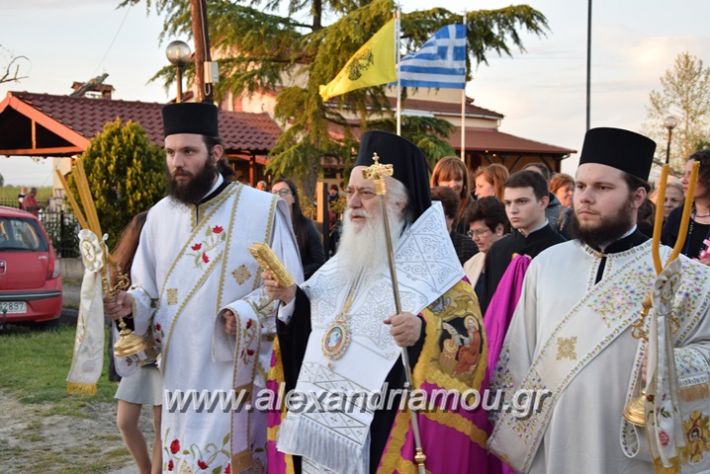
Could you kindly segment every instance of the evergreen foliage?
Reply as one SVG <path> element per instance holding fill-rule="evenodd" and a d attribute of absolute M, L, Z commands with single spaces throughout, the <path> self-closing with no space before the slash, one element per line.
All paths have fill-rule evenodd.
<path fill-rule="evenodd" d="M 92 139 L 87 149 L 81 156 L 103 233 L 107 233 L 109 249 L 113 247 L 120 236 L 122 230 L 130 221 L 134 215 L 147 210 L 165 195 L 165 157 L 162 149 L 150 143 L 145 132 L 138 123 L 130 121 L 123 123 L 118 119 L 105 125 L 103 130 Z M 70 178 L 70 185 L 74 194 L 79 199 L 74 180 Z"/>
<path fill-rule="evenodd" d="M 367 128 L 368 118 L 393 115 L 383 86 L 356 90 L 323 103 L 318 93 L 319 86 L 332 80 L 349 58 L 393 16 L 395 2 L 388 0 L 207 0 L 209 33 L 213 51 L 219 51 L 220 80 L 215 90 L 218 100 L 230 92 L 236 95 L 264 90 L 277 91 L 275 117 L 286 129 L 271 152 L 270 170 L 277 175 L 295 176 L 314 173 L 322 157 L 336 157 L 349 165 L 354 139 L 342 110 L 348 110 L 357 114 L 360 126 Z M 485 64 L 490 53 L 510 55 L 513 47 L 523 50 L 521 31 L 541 35 L 547 30 L 547 23 L 543 14 L 527 5 L 466 12 L 469 51 L 468 64 Z M 443 8 L 430 8 L 401 15 L 404 54 L 420 47 L 436 30 L 448 24 L 462 22 L 462 15 Z M 145 3 L 147 8 L 165 16 L 162 38 L 191 36 L 190 0 L 122 0 L 120 7 Z M 444 139 L 452 128 L 436 119 L 411 119 L 408 126 L 403 126 L 403 135 L 423 147 L 430 161 L 452 152 Z M 174 81 L 174 68 L 164 67 L 153 79 L 162 78 L 167 86 Z M 328 131 L 334 124 L 342 130 L 342 138 L 334 140 Z M 378 120 L 377 124 L 390 127 L 392 120 Z M 328 25 L 323 24 L 324 17 L 336 19 Z M 295 18 L 307 18 L 311 21 L 299 21 Z"/>

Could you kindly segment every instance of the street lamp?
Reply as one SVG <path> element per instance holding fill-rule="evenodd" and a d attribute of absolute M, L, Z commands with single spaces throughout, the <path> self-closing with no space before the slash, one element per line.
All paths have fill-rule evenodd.
<path fill-rule="evenodd" d="M 666 129 L 667 127 L 668 133 L 667 147 L 666 154 L 666 159 L 665 163 L 669 165 L 670 155 L 670 151 L 672 136 L 672 132 L 674 128 L 678 125 L 678 118 L 672 115 L 668 115 L 664 120 L 664 125 Z"/>
<path fill-rule="evenodd" d="M 166 56 L 170 63 L 176 67 L 177 91 L 176 98 L 176 102 L 182 102 L 182 73 L 183 67 L 191 61 L 191 51 L 189 45 L 183 41 L 179 40 L 175 40 L 168 44 L 166 51 Z"/>

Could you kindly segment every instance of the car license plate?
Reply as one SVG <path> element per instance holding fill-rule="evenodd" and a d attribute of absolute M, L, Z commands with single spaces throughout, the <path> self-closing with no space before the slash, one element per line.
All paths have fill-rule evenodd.
<path fill-rule="evenodd" d="M 5 313 L 10 314 L 27 313 L 27 302 L 15 302 L 9 301 L 11 302 L 0 302 L 0 316 Z"/>

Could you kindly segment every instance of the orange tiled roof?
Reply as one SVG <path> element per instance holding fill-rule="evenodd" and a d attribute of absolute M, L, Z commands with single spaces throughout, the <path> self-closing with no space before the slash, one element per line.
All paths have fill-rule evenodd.
<path fill-rule="evenodd" d="M 145 129 L 151 142 L 162 146 L 163 136 L 161 109 L 164 104 L 133 101 L 95 99 L 23 92 L 8 92 L 8 98 L 13 97 L 87 139 L 91 139 L 109 122 L 113 121 L 116 117 L 137 122 Z M 228 112 L 219 110 L 220 135 L 227 151 L 246 151 L 258 153 L 266 153 L 272 148 L 281 132 L 276 123 L 265 113 Z"/>
<path fill-rule="evenodd" d="M 557 155 L 558 160 L 564 158 L 568 155 L 577 151 L 524 138 L 503 132 L 493 128 L 470 127 L 466 129 L 466 140 L 465 144 L 466 150 L 485 153 L 526 154 L 534 154 Z M 447 140 L 450 145 L 456 149 L 460 149 L 461 139 L 461 130 L 456 126 Z M 329 128 L 332 138 L 341 139 L 345 136 L 341 125 L 331 125 Z M 359 139 L 363 132 L 354 121 L 350 130 L 355 138 Z"/>
<path fill-rule="evenodd" d="M 466 149 L 471 150 L 494 153 L 533 153 L 566 155 L 577 152 L 574 150 L 548 144 L 524 138 L 503 132 L 493 128 L 484 128 L 472 127 L 466 129 Z M 449 143 L 456 147 L 460 147 L 461 133 L 461 129 L 457 126 L 449 137 Z"/>

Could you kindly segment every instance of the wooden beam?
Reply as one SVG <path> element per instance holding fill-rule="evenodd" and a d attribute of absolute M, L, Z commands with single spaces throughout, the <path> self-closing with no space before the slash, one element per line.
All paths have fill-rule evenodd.
<path fill-rule="evenodd" d="M 17 156 L 50 156 L 71 155 L 84 152 L 82 148 L 74 146 L 67 146 L 65 147 L 33 148 L 13 149 L 0 149 L 0 155 Z"/>
<path fill-rule="evenodd" d="M 36 122 L 33 118 L 31 121 L 31 144 L 33 149 L 37 149 L 36 130 Z"/>
<path fill-rule="evenodd" d="M 29 104 L 12 95 L 12 92 L 8 92 L 7 103 L 3 102 L 0 106 L 0 112 L 8 106 L 32 120 L 35 121 L 45 128 L 59 136 L 65 140 L 81 148 L 81 152 L 88 147 L 90 140 L 63 124 L 51 117 L 41 112 L 37 109 Z"/>

